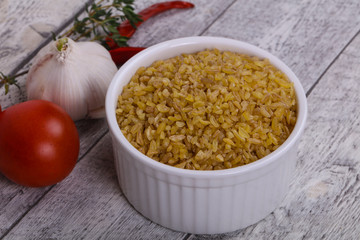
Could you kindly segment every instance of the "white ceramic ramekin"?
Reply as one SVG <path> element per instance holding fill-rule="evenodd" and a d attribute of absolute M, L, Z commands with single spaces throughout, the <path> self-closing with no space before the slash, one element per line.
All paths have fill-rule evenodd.
<path fill-rule="evenodd" d="M 236 40 L 214 37 L 189 37 L 164 42 L 148 48 L 135 56 L 122 66 L 114 77 L 108 90 L 106 98 L 106 115 L 112 139 L 116 169 L 120 186 L 128 201 L 144 216 L 161 225 L 177 231 L 200 234 L 211 234 L 228 232 L 243 228 L 255 223 L 264 218 L 278 207 L 287 192 L 295 166 L 297 157 L 297 146 L 305 125 L 307 112 L 307 103 L 305 94 L 300 82 L 293 72 L 281 61 L 271 54 L 252 45 Z M 285 73 L 294 84 L 297 98 L 298 108 L 297 122 L 293 131 L 287 140 L 278 149 L 262 159 L 247 165 L 231 169 L 212 171 L 201 171 L 180 169 L 157 162 L 144 155 L 133 147 L 125 138 L 116 122 L 115 111 L 118 96 L 122 91 L 123 86 L 127 84 L 131 77 L 140 66 L 148 66 L 156 60 L 169 58 L 184 53 L 193 53 L 208 48 L 216 48 L 220 50 L 230 50 L 269 59 L 274 65 Z"/>

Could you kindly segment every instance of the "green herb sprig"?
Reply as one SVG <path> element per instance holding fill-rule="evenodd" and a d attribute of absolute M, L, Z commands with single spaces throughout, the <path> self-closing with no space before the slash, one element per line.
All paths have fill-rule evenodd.
<path fill-rule="evenodd" d="M 118 46 L 127 46 L 127 42 L 128 38 L 120 35 L 117 28 L 122 21 L 128 20 L 132 26 L 136 28 L 136 23 L 143 20 L 134 11 L 134 0 L 113 0 L 112 3 L 104 3 L 104 0 L 101 0 L 89 6 L 85 9 L 87 16 L 80 20 L 76 18 L 73 26 L 59 38 L 66 37 L 71 37 L 75 41 L 85 38 L 91 41 L 95 41 L 100 42 L 103 46 L 107 47 L 106 41 L 107 37 L 113 39 Z"/>
<path fill-rule="evenodd" d="M 20 89 L 20 87 L 18 83 L 17 82 L 16 78 L 27 73 L 29 71 L 24 71 L 26 72 L 22 72 L 13 76 L 9 76 L 4 74 L 1 72 L 0 73 L 0 87 L 3 86 L 4 86 L 5 90 L 5 96 L 9 91 L 9 87 L 10 85 L 14 85 L 18 88 Z"/>

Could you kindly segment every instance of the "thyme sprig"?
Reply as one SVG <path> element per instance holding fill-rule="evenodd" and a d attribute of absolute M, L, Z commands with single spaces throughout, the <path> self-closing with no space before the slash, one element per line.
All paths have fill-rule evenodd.
<path fill-rule="evenodd" d="M 81 19 L 75 18 L 73 26 L 63 34 L 57 38 L 68 37 L 76 41 L 84 39 L 91 41 L 96 41 L 102 44 L 103 46 L 108 47 L 106 43 L 107 39 L 112 39 L 119 47 L 127 45 L 128 38 L 120 35 L 117 28 L 123 21 L 128 20 L 133 27 L 136 28 L 136 23 L 142 20 L 140 16 L 134 12 L 134 8 L 133 5 L 135 0 L 114 0 L 110 1 L 104 0 L 100 0 L 94 3 L 85 7 L 86 16 Z M 17 82 L 16 78 L 29 72 L 25 71 L 12 76 L 4 74 L 0 71 L 0 87 L 5 86 L 5 94 L 9 93 L 9 86 L 14 85 L 20 88 L 19 84 Z M 56 39 L 55 35 L 52 39 Z"/>
<path fill-rule="evenodd" d="M 129 20 L 130 24 L 135 27 L 137 22 L 142 21 L 139 15 L 134 12 L 134 8 L 133 6 L 134 0 L 114 0 L 110 3 L 106 3 L 104 0 L 100 0 L 96 3 L 94 3 L 85 9 L 87 16 L 81 19 L 75 18 L 73 27 L 71 28 L 60 37 L 71 37 L 75 41 L 85 38 L 91 41 L 99 41 L 103 46 L 107 47 L 106 40 L 110 38 L 113 39 L 118 46 L 127 46 L 127 42 L 128 38 L 120 35 L 117 28 L 122 21 Z"/>
<path fill-rule="evenodd" d="M 29 71 L 25 71 L 12 76 L 6 75 L 1 72 L 0 73 L 0 87 L 3 86 L 4 86 L 5 90 L 5 96 L 9 91 L 9 87 L 10 85 L 14 85 L 20 89 L 20 87 L 18 83 L 17 82 L 16 78 L 27 73 Z"/>

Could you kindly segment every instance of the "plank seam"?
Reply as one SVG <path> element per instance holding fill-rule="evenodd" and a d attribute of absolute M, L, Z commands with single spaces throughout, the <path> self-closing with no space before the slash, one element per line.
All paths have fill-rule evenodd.
<path fill-rule="evenodd" d="M 217 18 L 213 18 L 215 19 L 199 34 L 200 35 L 202 36 L 218 19 L 225 14 L 226 11 L 232 6 L 233 6 L 236 1 L 237 0 L 233 0 L 233 1 L 228 7 L 223 10 Z"/>
<path fill-rule="evenodd" d="M 49 189 L 44 192 L 35 203 L 28 208 L 14 223 L 6 230 L 2 236 L 0 236 L 0 239 L 2 239 L 7 236 L 6 235 L 10 233 L 13 228 L 24 218 L 33 207 L 37 205 L 44 197 L 55 185 L 50 187 L 49 188 Z"/>
<path fill-rule="evenodd" d="M 326 68 L 323 72 L 315 82 L 309 89 L 306 93 L 306 97 L 309 97 L 312 92 L 319 83 L 324 75 L 328 72 L 328 71 L 338 59 L 340 56 L 346 49 L 354 40 L 360 33 L 360 28 L 357 33 L 350 39 L 350 41 L 346 44 L 345 45 L 337 55 Z"/>

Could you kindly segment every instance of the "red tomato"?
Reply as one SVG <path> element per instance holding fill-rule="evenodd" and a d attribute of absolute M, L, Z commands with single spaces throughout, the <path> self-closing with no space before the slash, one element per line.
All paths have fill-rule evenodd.
<path fill-rule="evenodd" d="M 2 112 L 0 107 L 0 171 L 8 178 L 14 182 L 25 186 L 34 187 L 40 187 L 52 185 L 62 180 L 69 175 L 76 163 L 79 152 L 79 136 L 74 122 L 64 110 L 54 103 L 42 100 L 32 100 L 12 106 Z"/>

